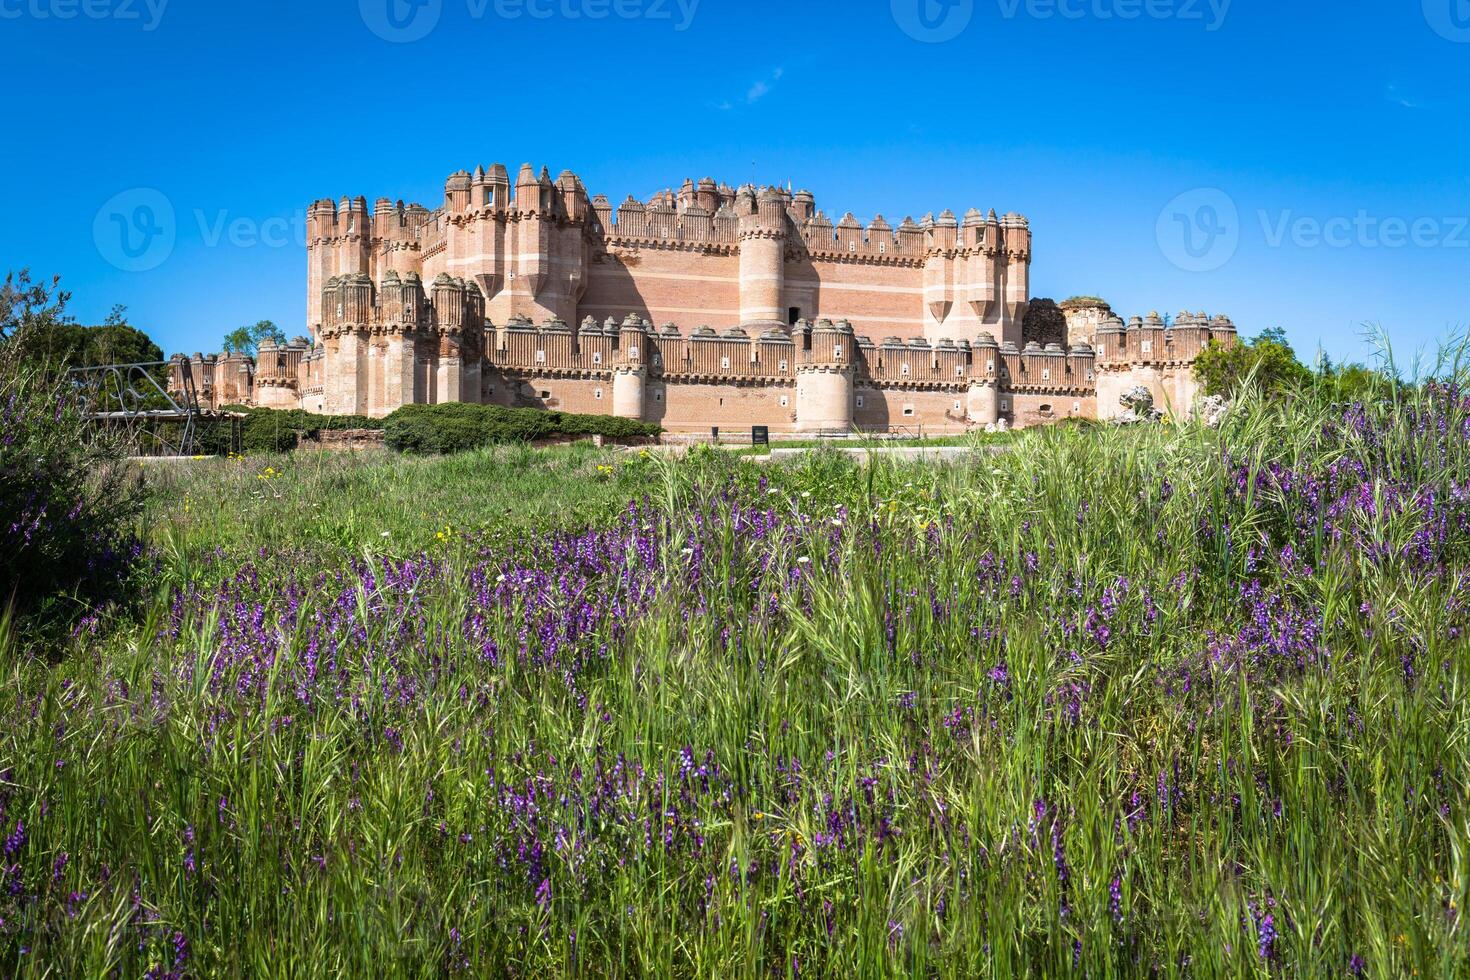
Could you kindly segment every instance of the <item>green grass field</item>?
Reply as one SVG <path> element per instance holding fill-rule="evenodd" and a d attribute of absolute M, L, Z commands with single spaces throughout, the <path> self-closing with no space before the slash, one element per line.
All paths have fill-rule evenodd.
<path fill-rule="evenodd" d="M 0 628 L 0 838 L 0 971 L 17 977 L 392 976 L 984 977 L 1455 976 L 1470 972 L 1462 911 L 1470 886 L 1467 610 L 1470 588 L 1470 408 L 1458 390 L 1431 389 L 1403 406 L 1243 408 L 1219 432 L 1194 425 L 1030 431 L 950 465 L 861 464 L 819 451 L 785 465 L 757 465 L 721 450 L 658 454 L 502 448 L 437 459 L 309 453 L 153 467 L 137 605 L 84 619 L 64 651 L 43 657 Z"/>

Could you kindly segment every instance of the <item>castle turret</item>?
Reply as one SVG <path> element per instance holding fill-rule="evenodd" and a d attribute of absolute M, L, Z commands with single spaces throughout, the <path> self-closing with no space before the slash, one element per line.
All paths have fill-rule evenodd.
<path fill-rule="evenodd" d="M 1031 235 L 1027 219 L 1020 214 L 1008 213 L 1002 221 L 1001 225 L 1004 241 L 1005 282 L 1004 297 L 1004 327 L 1006 339 L 1020 339 L 1023 320 L 1030 296 L 1029 283 L 1029 269 L 1031 257 Z"/>
<path fill-rule="evenodd" d="M 850 323 L 843 321 L 836 323 L 824 319 L 817 322 L 811 333 L 811 349 L 803 354 L 797 372 L 797 432 L 837 431 L 850 432 L 853 428 L 856 339 Z"/>
<path fill-rule="evenodd" d="M 1000 354 L 998 345 L 993 335 L 987 332 L 981 332 L 972 345 L 972 368 L 967 398 L 967 418 L 973 425 L 984 426 L 995 425 L 999 420 Z"/>
<path fill-rule="evenodd" d="M 932 338 L 939 336 L 944 329 L 955 301 L 955 251 L 958 235 L 958 222 L 951 212 L 945 211 L 938 220 L 928 214 L 920 224 L 925 236 L 925 260 L 923 279 L 925 321 L 924 336 Z"/>
<path fill-rule="evenodd" d="M 784 198 L 775 188 L 767 188 L 757 198 L 750 189 L 742 189 L 737 201 L 740 245 L 740 322 L 756 334 L 770 326 L 786 326 L 786 311 L 783 304 L 785 251 L 787 239 L 787 221 Z"/>
<path fill-rule="evenodd" d="M 373 283 L 364 272 L 329 278 L 323 290 L 323 320 L 321 332 L 325 348 L 325 380 L 324 403 L 327 412 L 334 414 L 366 414 L 368 410 L 369 384 L 368 343 L 374 320 Z"/>
<path fill-rule="evenodd" d="M 472 175 L 467 171 L 459 170 L 446 179 L 445 198 L 445 211 L 452 213 L 461 213 L 470 209 L 472 202 Z"/>
<path fill-rule="evenodd" d="M 630 314 L 623 322 L 620 328 L 618 357 L 613 368 L 613 414 L 618 417 L 639 420 L 643 419 L 647 383 L 650 339 L 641 319 L 635 314 Z"/>

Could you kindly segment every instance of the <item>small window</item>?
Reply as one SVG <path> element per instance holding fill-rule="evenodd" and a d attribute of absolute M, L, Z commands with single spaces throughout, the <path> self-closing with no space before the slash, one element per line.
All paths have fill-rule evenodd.
<path fill-rule="evenodd" d="M 1052 410 L 1052 406 L 1049 404 L 1043 404 L 1039 406 L 1039 412 L 1042 414 L 1051 414 Z"/>
<path fill-rule="evenodd" d="M 1094 372 L 1090 370 L 1086 373 L 1086 377 L 1088 381 L 1094 380 Z"/>
<path fill-rule="evenodd" d="M 603 361 L 603 357 L 601 352 L 594 352 L 592 356 L 592 360 L 594 364 L 601 364 Z"/>
<path fill-rule="evenodd" d="M 600 401 L 603 397 L 603 388 L 595 388 L 594 391 L 594 398 Z"/>
<path fill-rule="evenodd" d="M 996 368 L 996 362 L 992 359 L 987 362 L 987 372 L 994 372 Z"/>
<path fill-rule="evenodd" d="M 955 369 L 955 373 L 956 377 L 962 377 L 964 373 L 964 369 L 962 365 L 956 365 Z"/>
<path fill-rule="evenodd" d="M 1150 353 L 1152 349 L 1152 344 L 1150 340 L 1145 340 L 1141 342 L 1141 351 L 1144 353 Z"/>
<path fill-rule="evenodd" d="M 640 355 L 639 348 L 636 346 L 630 346 L 628 352 L 628 356 L 630 360 L 638 360 Z"/>
<path fill-rule="evenodd" d="M 879 242 L 879 254 L 886 254 L 886 242 Z"/>
<path fill-rule="evenodd" d="M 910 375 L 910 365 L 907 363 L 903 363 L 901 366 L 901 375 L 906 377 Z"/>
<path fill-rule="evenodd" d="M 1044 368 L 1042 371 L 1042 380 L 1050 380 L 1050 372 L 1049 368 Z"/>
<path fill-rule="evenodd" d="M 779 401 L 780 407 L 789 407 L 789 397 L 785 395 L 781 395 Z"/>
<path fill-rule="evenodd" d="M 721 357 L 721 368 L 727 370 L 730 368 L 730 361 L 729 357 Z"/>
<path fill-rule="evenodd" d="M 850 242 L 850 247 L 849 251 L 854 254 L 858 249 L 858 245 L 856 241 Z"/>
<path fill-rule="evenodd" d="M 550 399 L 552 393 L 544 390 L 539 393 L 540 398 L 544 400 L 546 399 Z"/>
<path fill-rule="evenodd" d="M 801 318 L 801 311 L 799 307 L 790 307 L 788 310 L 788 325 L 795 326 Z"/>
<path fill-rule="evenodd" d="M 1005 412 L 1009 412 L 1011 409 L 1011 404 L 1009 400 L 1002 400 L 1001 405 L 1001 411 Z"/>
<path fill-rule="evenodd" d="M 546 354 L 544 350 L 538 350 L 535 354 L 535 363 L 545 363 L 546 359 Z"/>
<path fill-rule="evenodd" d="M 841 344 L 834 347 L 834 359 L 839 360 L 843 359 L 843 348 Z"/>
<path fill-rule="evenodd" d="M 1101 357 L 1105 356 L 1106 348 L 1104 344 L 1098 344 L 1096 348 L 1096 356 Z"/>
<path fill-rule="evenodd" d="M 788 361 L 784 359 L 779 361 L 779 371 L 784 372 L 788 371 Z"/>
<path fill-rule="evenodd" d="M 902 415 L 906 417 L 913 417 L 915 414 L 915 407 L 911 404 L 905 404 L 902 409 Z"/>
<path fill-rule="evenodd" d="M 654 395 L 655 401 L 660 402 L 663 400 L 663 395 L 662 391 L 655 391 Z"/>
<path fill-rule="evenodd" d="M 1074 402 L 1072 408 L 1072 412 L 1079 412 L 1081 407 L 1079 402 Z"/>
<path fill-rule="evenodd" d="M 962 406 L 961 402 L 958 400 L 953 401 L 953 410 L 957 412 L 961 410 Z"/>
<path fill-rule="evenodd" d="M 856 408 L 863 408 L 865 404 L 865 397 L 862 395 L 856 395 Z"/>

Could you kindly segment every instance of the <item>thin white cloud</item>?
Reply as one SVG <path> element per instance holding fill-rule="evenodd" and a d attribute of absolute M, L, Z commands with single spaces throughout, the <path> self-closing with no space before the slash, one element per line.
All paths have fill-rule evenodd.
<path fill-rule="evenodd" d="M 766 76 L 755 81 L 747 90 L 743 98 L 736 100 L 727 99 L 716 103 L 712 103 L 711 107 L 720 111 L 729 111 L 741 105 L 749 106 L 754 104 L 769 94 L 784 75 L 784 68 L 776 68 Z"/>
<path fill-rule="evenodd" d="M 1400 90 L 1397 85 L 1391 84 L 1387 86 L 1386 95 L 1388 100 L 1404 108 L 1415 109 L 1420 107 L 1419 103 L 1404 95 Z"/>
<path fill-rule="evenodd" d="M 770 92 L 772 88 L 782 77 L 784 73 L 784 68 L 777 68 L 771 74 L 769 78 L 757 81 L 749 90 L 746 97 L 746 104 L 753 104 Z"/>

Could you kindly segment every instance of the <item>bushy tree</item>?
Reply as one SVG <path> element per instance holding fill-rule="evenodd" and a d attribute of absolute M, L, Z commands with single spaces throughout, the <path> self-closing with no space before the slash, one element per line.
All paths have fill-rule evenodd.
<path fill-rule="evenodd" d="M 241 326 L 225 335 L 221 345 L 224 352 L 245 354 L 253 358 L 258 354 L 259 344 L 269 338 L 279 345 L 286 342 L 285 334 L 271 320 L 261 320 L 252 326 Z"/>
<path fill-rule="evenodd" d="M 142 502 L 140 482 L 120 458 L 120 448 L 86 419 L 76 389 L 67 378 L 64 364 L 51 360 L 45 346 L 57 327 L 68 322 L 64 310 L 67 297 L 56 285 L 36 285 L 24 273 L 7 278 L 0 300 L 0 489 L 0 605 L 8 605 L 26 621 L 51 624 L 113 596 L 128 565 L 138 553 L 133 524 Z"/>
<path fill-rule="evenodd" d="M 125 305 L 116 305 L 101 326 L 87 326 L 76 322 L 63 311 L 69 295 L 59 290 L 59 280 L 54 278 L 49 287 L 32 281 L 28 271 L 9 274 L 0 289 L 0 337 L 13 333 L 24 319 L 31 325 L 25 353 L 31 358 L 59 368 L 73 368 L 120 364 L 161 362 L 165 355 L 146 333 L 128 322 Z"/>
<path fill-rule="evenodd" d="M 1194 370 L 1206 394 L 1233 397 L 1248 379 L 1268 398 L 1282 397 L 1310 381 L 1313 373 L 1298 360 L 1282 329 L 1278 327 L 1267 330 L 1252 340 L 1227 346 L 1212 340 L 1195 361 Z"/>

